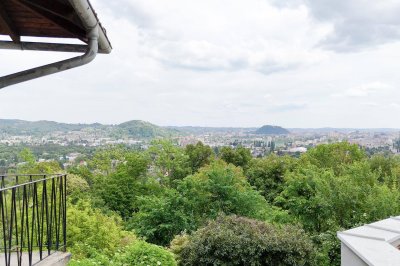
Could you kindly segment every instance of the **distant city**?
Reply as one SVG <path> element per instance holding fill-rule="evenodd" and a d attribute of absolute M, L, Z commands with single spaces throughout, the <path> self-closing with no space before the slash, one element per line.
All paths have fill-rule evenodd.
<path fill-rule="evenodd" d="M 278 126 L 271 126 L 267 125 L 260 128 L 232 128 L 200 127 L 162 127 L 143 121 L 135 120 L 116 125 L 88 124 L 68 124 L 46 121 L 31 122 L 19 120 L 4 120 L 0 121 L 0 147 L 11 149 L 13 147 L 28 147 L 35 150 L 41 147 L 50 145 L 55 152 L 49 155 L 48 149 L 42 149 L 44 153 L 36 152 L 38 162 L 56 160 L 62 163 L 65 168 L 78 163 L 85 164 L 84 159 L 88 152 L 104 146 L 123 145 L 136 149 L 146 150 L 153 139 L 163 138 L 170 139 L 178 145 L 183 147 L 189 144 L 194 144 L 200 141 L 216 150 L 221 147 L 226 146 L 237 147 L 241 146 L 249 149 L 254 157 L 262 157 L 271 153 L 298 156 L 316 145 L 346 141 L 353 144 L 357 144 L 362 147 L 370 154 L 380 153 L 393 154 L 400 154 L 400 129 L 353 129 L 325 128 L 307 129 L 291 128 L 285 129 Z M 0 157 L 0 167 L 15 167 L 15 160 Z"/>

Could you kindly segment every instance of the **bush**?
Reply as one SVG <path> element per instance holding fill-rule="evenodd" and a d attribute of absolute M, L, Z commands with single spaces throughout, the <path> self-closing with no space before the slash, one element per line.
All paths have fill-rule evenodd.
<path fill-rule="evenodd" d="M 173 266 L 177 265 L 172 253 L 158 246 L 141 241 L 137 241 L 132 245 L 126 247 L 123 253 L 116 256 L 115 265 L 130 266 L 142 265 L 167 266 Z"/>
<path fill-rule="evenodd" d="M 98 253 L 111 257 L 117 250 L 135 240 L 135 236 L 131 233 L 122 230 L 122 222 L 120 218 L 115 216 L 110 217 L 103 214 L 98 210 L 92 209 L 89 201 L 81 201 L 76 205 L 69 205 L 67 209 L 68 224 L 67 227 L 67 244 L 75 259 L 91 258 Z"/>
<path fill-rule="evenodd" d="M 113 265 L 109 257 L 105 255 L 100 253 L 95 249 L 87 245 L 83 244 L 78 244 L 74 246 L 72 253 L 72 258 L 68 265 L 69 266 L 109 266 Z M 83 251 L 88 254 L 91 257 L 87 258 L 79 256 L 82 252 L 76 252 L 78 249 Z"/>
<path fill-rule="evenodd" d="M 170 246 L 170 251 L 175 254 L 175 255 L 178 260 L 181 256 L 181 254 L 182 252 L 189 243 L 190 239 L 190 237 L 188 234 L 184 233 L 180 234 L 182 235 L 176 235 L 174 239 L 171 241 Z M 176 261 L 179 263 L 179 260 Z"/>
<path fill-rule="evenodd" d="M 214 221 L 209 222 L 207 226 L 197 231 L 191 236 L 187 242 L 183 241 L 176 241 L 179 243 L 183 243 L 183 247 L 173 248 L 172 251 L 179 250 L 176 254 L 180 265 L 250 265 L 254 266 L 261 265 L 272 265 L 276 266 L 291 265 L 312 265 L 314 260 L 314 249 L 311 241 L 305 233 L 297 227 L 287 225 L 280 227 L 247 218 L 235 216 L 220 216 Z"/>
<path fill-rule="evenodd" d="M 67 196 L 70 198 L 72 195 L 72 198 L 81 198 L 83 197 L 85 193 L 89 192 L 90 188 L 86 180 L 78 175 L 72 174 L 68 174 L 67 179 Z"/>

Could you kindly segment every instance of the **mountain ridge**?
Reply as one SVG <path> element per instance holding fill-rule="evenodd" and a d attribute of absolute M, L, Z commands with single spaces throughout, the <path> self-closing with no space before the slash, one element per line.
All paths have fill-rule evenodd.
<path fill-rule="evenodd" d="M 175 129 L 169 129 L 165 127 L 161 127 L 145 121 L 139 120 L 131 120 L 115 125 L 106 125 L 98 123 L 87 124 L 61 123 L 53 121 L 42 120 L 36 121 L 30 121 L 15 119 L 0 119 L 0 134 L 6 134 L 19 136 L 22 135 L 31 135 L 36 136 L 44 135 L 56 132 L 64 132 L 87 130 L 104 130 L 111 137 L 121 138 L 128 137 L 146 138 L 163 137 L 173 136 L 179 134 L 179 131 Z"/>
<path fill-rule="evenodd" d="M 131 120 L 117 124 L 85 123 L 66 123 L 46 120 L 30 121 L 18 119 L 0 119 L 0 134 L 21 135 L 42 135 L 57 131 L 64 132 L 86 130 L 104 130 L 115 136 L 136 136 L 143 137 L 144 134 L 147 137 L 165 137 L 178 135 L 183 133 L 188 134 L 202 134 L 206 132 L 211 133 L 248 133 L 253 134 L 261 128 L 253 127 L 223 127 L 201 126 L 159 126 L 143 120 Z M 286 128 L 291 133 L 297 133 L 312 132 L 316 133 L 331 132 L 371 131 L 372 132 L 389 132 L 400 131 L 400 129 L 392 128 L 353 128 L 318 127 L 314 128 Z"/>

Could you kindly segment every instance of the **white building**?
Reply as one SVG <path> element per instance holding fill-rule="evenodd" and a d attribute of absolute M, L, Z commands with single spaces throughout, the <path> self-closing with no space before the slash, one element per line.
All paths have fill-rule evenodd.
<path fill-rule="evenodd" d="M 351 229 L 343 232 L 338 232 L 338 237 L 341 241 L 341 266 L 394 266 L 400 265 L 400 216 L 397 216 L 370 224 Z"/>

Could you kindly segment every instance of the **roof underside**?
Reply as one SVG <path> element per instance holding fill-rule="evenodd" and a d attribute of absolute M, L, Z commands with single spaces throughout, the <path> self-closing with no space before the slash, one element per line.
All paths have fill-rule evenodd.
<path fill-rule="evenodd" d="M 87 34 L 86 30 L 76 11 L 69 2 L 68 0 L 0 0 L 0 35 L 8 35 L 15 44 L 21 43 L 21 36 L 34 37 L 69 38 L 78 39 L 88 44 Z M 105 30 L 100 26 L 101 30 L 106 34 Z"/>

